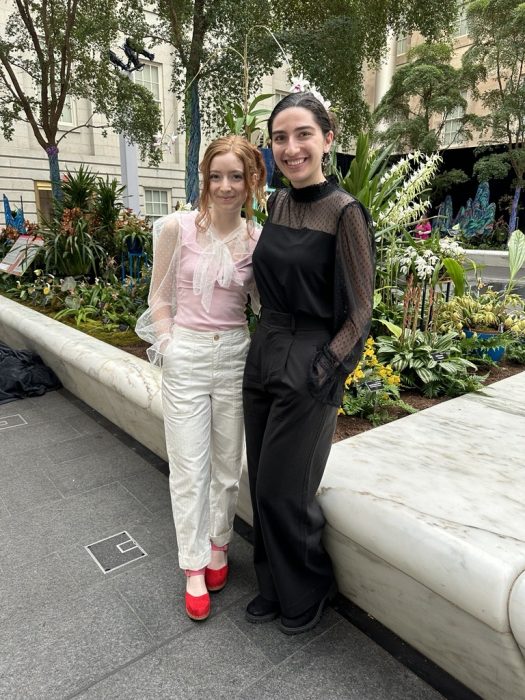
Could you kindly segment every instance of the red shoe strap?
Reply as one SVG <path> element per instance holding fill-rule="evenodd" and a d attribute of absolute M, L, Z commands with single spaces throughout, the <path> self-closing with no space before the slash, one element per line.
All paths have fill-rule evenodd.
<path fill-rule="evenodd" d="M 228 544 L 221 546 L 215 545 L 212 541 L 211 545 L 211 549 L 214 551 L 227 551 L 229 546 Z"/>

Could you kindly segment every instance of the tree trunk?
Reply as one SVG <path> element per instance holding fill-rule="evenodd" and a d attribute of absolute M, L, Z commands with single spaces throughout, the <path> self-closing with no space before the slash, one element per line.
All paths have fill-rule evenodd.
<path fill-rule="evenodd" d="M 200 108 L 198 77 L 191 84 L 190 88 L 186 91 L 185 100 L 185 118 L 186 140 L 186 167 L 185 180 L 186 200 L 195 206 L 199 196 L 199 182 L 198 169 L 200 145 L 201 141 Z"/>
<path fill-rule="evenodd" d="M 59 151 L 58 147 L 55 145 L 50 145 L 45 149 L 48 156 L 50 177 L 53 199 L 60 202 L 63 197 L 60 182 L 60 168 L 58 155 Z"/>
<path fill-rule="evenodd" d="M 517 215 L 519 202 L 521 191 L 521 185 L 516 185 L 515 191 L 511 209 L 511 213 L 509 221 L 509 234 L 516 230 L 517 226 Z"/>

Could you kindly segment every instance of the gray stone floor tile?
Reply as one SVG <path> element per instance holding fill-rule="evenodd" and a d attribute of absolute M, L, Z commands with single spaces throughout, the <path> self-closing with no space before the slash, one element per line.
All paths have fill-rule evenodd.
<path fill-rule="evenodd" d="M 259 650 L 229 621 L 222 616 L 202 624 L 196 623 L 195 628 L 129 666 L 106 678 L 96 685 L 79 694 L 83 700 L 129 700 L 133 698 L 163 700 L 183 700 L 212 698 L 216 700 L 224 700 L 234 697 L 238 690 L 271 669 L 271 664 Z"/>
<path fill-rule="evenodd" d="M 54 462 L 59 462 L 71 460 L 84 456 L 103 452 L 114 449 L 116 445 L 116 439 L 106 430 L 101 426 L 98 434 L 86 436 L 82 436 L 75 432 L 75 436 L 59 441 L 57 441 L 36 453 L 36 456 L 40 455 L 49 457 Z"/>
<path fill-rule="evenodd" d="M 343 618 L 331 608 L 325 610 L 319 624 L 310 632 L 298 635 L 285 635 L 278 629 L 277 620 L 266 623 L 254 624 L 245 620 L 245 610 L 247 604 L 258 591 L 254 590 L 252 594 L 239 601 L 238 605 L 231 606 L 225 613 L 228 618 L 260 649 L 272 663 L 276 664 L 280 663 L 335 625 L 339 624 Z"/>
<path fill-rule="evenodd" d="M 84 436 L 87 435 L 91 435 L 99 433 L 101 429 L 101 424 L 88 414 L 77 410 L 76 414 L 70 417 L 67 422 L 71 426 L 80 434 Z"/>
<path fill-rule="evenodd" d="M 1 496 L 0 497 L 0 522 L 1 522 L 3 518 L 7 518 L 11 516 L 11 514 Z"/>
<path fill-rule="evenodd" d="M 48 392 L 41 396 L 35 396 L 24 399 L 24 402 L 37 407 L 43 407 L 47 410 L 57 410 L 62 411 L 64 407 L 68 407 L 72 410 L 78 406 L 78 400 L 67 390 L 63 388 L 55 391 Z"/>
<path fill-rule="evenodd" d="M 117 482 L 91 491 L 2 520 L 0 531 L 0 565 L 5 568 L 31 562 L 76 543 L 88 544 L 146 521 L 150 513 L 125 489 Z"/>
<path fill-rule="evenodd" d="M 15 469 L 2 479 L 2 499 L 9 512 L 13 515 L 53 501 L 58 501 L 62 499 L 62 494 L 55 486 L 49 477 L 41 469 L 29 466 L 19 469 Z"/>
<path fill-rule="evenodd" d="M 234 696 L 248 700 L 438 700 L 443 697 L 407 669 L 355 628 L 343 621 L 317 637 L 264 677 L 259 679 Z"/>
<path fill-rule="evenodd" d="M 176 552 L 177 548 L 177 542 L 175 529 L 173 519 L 171 504 L 167 507 L 162 508 L 151 514 L 148 525 L 155 533 L 159 539 L 167 544 L 169 548 Z"/>
<path fill-rule="evenodd" d="M 100 588 L 88 592 L 75 600 L 67 600 L 56 606 L 53 610 L 35 611 L 30 630 L 15 619 L 7 621 L 0 629 L 0 647 L 2 651 L 2 672 L 0 676 L 0 698 L 38 698 L 42 700 L 62 699 L 77 689 L 136 657 L 151 648 L 152 638 L 117 592 L 108 589 Z"/>
<path fill-rule="evenodd" d="M 77 583 L 71 576 L 65 563 L 54 553 L 33 563 L 4 572 L 0 589 L 0 629 L 11 618 L 27 618 L 25 625 L 31 625 L 33 616 L 37 615 L 50 606 L 56 606 L 58 602 L 72 596 L 78 595 L 79 588 Z"/>
<path fill-rule="evenodd" d="M 21 414 L 25 419 L 34 423 L 47 422 L 62 419 L 69 419 L 74 416 L 83 415 L 81 408 L 74 405 L 62 396 L 57 396 L 55 401 L 51 400 L 52 393 L 38 397 L 33 397 L 26 400 L 17 402 L 15 413 Z M 0 417 L 13 406 L 14 408 L 14 402 L 0 406 Z"/>
<path fill-rule="evenodd" d="M 20 449 L 21 443 L 26 451 L 38 447 L 42 449 L 45 445 L 49 450 L 55 444 L 68 439 L 74 438 L 80 434 L 71 426 L 66 423 L 62 420 L 54 420 L 44 423 L 39 423 L 35 425 L 30 424 L 2 431 L 2 455 L 9 455 L 16 454 Z"/>
<path fill-rule="evenodd" d="M 25 450 L 21 449 L 19 453 L 3 456 L 0 462 L 0 478 L 2 485 L 5 479 L 10 478 L 12 474 L 21 474 L 26 473 L 30 480 L 30 474 L 35 470 L 45 471 L 47 467 L 52 466 L 52 460 L 42 449 Z"/>
<path fill-rule="evenodd" d="M 111 449 L 82 456 L 71 460 L 54 463 L 46 468 L 46 472 L 60 492 L 65 496 L 76 494 L 119 480 L 125 479 L 140 473 L 156 474 L 155 470 L 142 458 L 129 449 L 123 448 L 117 445 Z"/>
<path fill-rule="evenodd" d="M 152 512 L 163 509 L 171 504 L 168 480 L 166 476 L 154 469 L 148 471 L 144 471 L 139 474 L 129 478 L 121 480 L 122 485 L 127 489 L 147 508 Z"/>
<path fill-rule="evenodd" d="M 185 630 L 192 629 L 195 623 L 186 616 L 184 604 L 185 580 L 183 572 L 179 569 L 176 552 L 170 552 L 161 557 L 142 562 L 140 569 L 131 570 L 127 567 L 113 580 L 113 584 L 153 636 L 159 640 L 165 639 L 179 634 Z"/>

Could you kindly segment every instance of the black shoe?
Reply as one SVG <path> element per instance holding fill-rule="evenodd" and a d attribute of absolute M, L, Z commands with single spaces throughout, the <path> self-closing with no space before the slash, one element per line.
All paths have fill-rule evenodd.
<path fill-rule="evenodd" d="M 278 602 L 269 600 L 258 594 L 247 606 L 245 614 L 245 619 L 250 622 L 255 623 L 259 623 L 268 622 L 275 619 L 280 614 L 280 607 Z"/>
<path fill-rule="evenodd" d="M 301 614 L 295 617 L 289 617 L 281 616 L 279 627 L 280 631 L 289 635 L 294 635 L 309 631 L 317 625 L 321 618 L 324 608 L 328 602 L 331 594 L 327 593 L 319 602 L 310 607 Z"/>

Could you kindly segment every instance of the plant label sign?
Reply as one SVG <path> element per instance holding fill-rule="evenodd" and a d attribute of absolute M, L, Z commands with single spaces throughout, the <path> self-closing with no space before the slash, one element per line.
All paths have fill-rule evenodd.
<path fill-rule="evenodd" d="M 377 391 L 383 388 L 383 381 L 380 379 L 375 379 L 377 380 L 372 380 L 363 382 L 364 386 L 370 391 Z"/>
<path fill-rule="evenodd" d="M 432 351 L 431 356 L 436 362 L 440 362 L 446 359 L 447 357 L 447 353 L 443 352 L 433 352 Z"/>
<path fill-rule="evenodd" d="M 39 249 L 44 243 L 43 238 L 26 235 L 20 235 L 15 241 L 9 251 L 0 263 L 0 272 L 20 276 L 24 273 L 35 257 Z"/>

